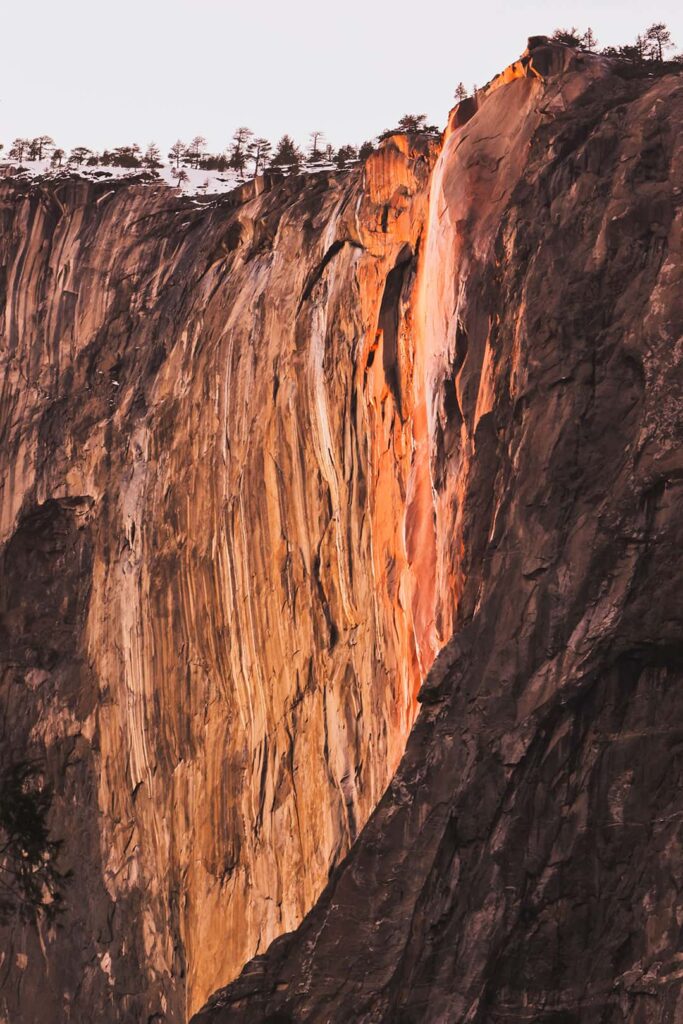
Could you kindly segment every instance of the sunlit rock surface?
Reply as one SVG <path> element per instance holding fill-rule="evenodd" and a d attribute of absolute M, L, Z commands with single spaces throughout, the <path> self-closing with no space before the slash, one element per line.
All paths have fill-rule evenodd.
<path fill-rule="evenodd" d="M 0 637 L 2 738 L 16 754 L 43 758 L 56 794 L 51 822 L 55 837 L 64 839 L 63 867 L 73 871 L 59 928 L 20 926 L 2 933 L 0 944 L 0 1019 L 44 1024 L 45 1020 L 180 1021 L 281 932 L 297 926 L 378 801 L 399 761 L 417 707 L 416 694 L 435 651 L 433 627 L 410 570 L 404 514 L 412 450 L 410 305 L 436 143 L 398 137 L 352 174 L 257 182 L 231 197 L 195 202 L 160 187 L 71 184 L 2 185 L 0 244 L 2 283 L 1 499 L 2 585 Z"/>
<path fill-rule="evenodd" d="M 421 380 L 413 407 L 415 447 L 405 515 L 433 541 L 414 545 L 427 585 L 426 602 L 414 613 L 438 637 L 453 632 L 420 691 L 423 706 L 389 790 L 313 910 L 295 933 L 280 938 L 194 1019 L 197 1024 L 347 1024 L 517 1024 L 676 1024 L 683 1019 L 681 924 L 683 920 L 683 592 L 683 453 L 683 83 L 679 76 L 624 78 L 604 60 L 539 43 L 535 50 L 454 112 L 434 173 L 413 311 L 415 380 Z"/>

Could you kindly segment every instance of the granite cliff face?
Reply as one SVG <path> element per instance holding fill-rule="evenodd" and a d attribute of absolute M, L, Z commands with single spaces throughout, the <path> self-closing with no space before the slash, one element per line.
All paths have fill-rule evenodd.
<path fill-rule="evenodd" d="M 390 138 L 359 172 L 259 182 L 225 199 L 193 201 L 142 185 L 0 185 L 0 269 L 2 284 L 0 706 L 7 747 L 41 759 L 55 792 L 51 822 L 71 877 L 61 923 L 14 925 L 0 934 L 0 1012 L 9 1021 L 183 1021 L 278 935 L 290 930 L 197 1016 L 197 1021 L 675 1021 L 683 1012 L 680 985 L 681 595 L 681 237 L 683 85 L 677 77 L 625 80 L 606 62 L 540 43 L 487 88 L 453 112 L 442 149 L 422 139 Z"/>
<path fill-rule="evenodd" d="M 416 707 L 416 692 L 437 647 L 410 570 L 403 533 L 411 454 L 409 310 L 435 143 L 398 138 L 371 158 L 360 174 L 256 183 L 226 200 L 194 202 L 164 188 L 9 184 L 2 187 L 3 358 L 2 415 L 2 716 L 12 751 L 44 760 L 55 794 L 52 833 L 65 841 L 63 867 L 74 872 L 59 928 L 17 927 L 2 938 L 0 1006 L 9 1020 L 181 1020 L 252 955 L 302 919 L 381 796 L 400 758 Z"/>
<path fill-rule="evenodd" d="M 673 1022 L 683 1020 L 683 848 L 681 784 L 683 761 L 683 598 L 681 587 L 683 448 L 683 210 L 683 84 L 678 76 L 626 81 L 603 61 L 540 46 L 465 108 L 456 110 L 432 177 L 429 216 L 418 280 L 416 349 L 424 371 L 430 477 L 435 510 L 437 571 L 453 580 L 453 637 L 439 655 L 420 693 L 422 706 L 401 765 L 362 834 L 299 930 L 280 939 L 193 1019 L 199 1024 L 250 1022 L 440 1022 L 583 1024 Z"/>

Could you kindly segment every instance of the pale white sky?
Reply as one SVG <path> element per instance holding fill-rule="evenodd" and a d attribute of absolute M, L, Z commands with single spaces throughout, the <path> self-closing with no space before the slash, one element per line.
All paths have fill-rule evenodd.
<path fill-rule="evenodd" d="M 213 152 L 225 148 L 235 127 L 244 124 L 275 141 L 285 131 L 305 143 L 310 130 L 321 128 L 333 144 L 358 143 L 391 126 L 406 112 L 427 113 L 429 121 L 443 126 L 458 81 L 482 85 L 521 52 L 529 34 L 551 33 L 555 27 L 592 26 L 601 44 L 629 42 L 655 19 L 668 23 L 679 51 L 683 49 L 683 5 L 677 0 L 600 0 L 590 3 L 579 0 L 469 0 L 449 3 L 442 0 L 282 0 L 27 0 L 23 3 L 2 0 L 2 50 L 0 54 L 0 140 L 7 148 L 13 137 L 49 134 L 65 149 L 80 144 L 98 148 L 155 140 L 165 154 L 172 141 L 204 134 Z"/>

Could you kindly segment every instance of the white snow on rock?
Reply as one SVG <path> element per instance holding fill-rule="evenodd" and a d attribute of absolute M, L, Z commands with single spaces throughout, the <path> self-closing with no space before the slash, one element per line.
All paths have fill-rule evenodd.
<path fill-rule="evenodd" d="M 60 167 L 53 167 L 49 158 L 41 160 L 0 163 L 0 175 L 31 179 L 41 177 L 56 180 L 76 176 L 89 180 L 98 181 L 135 179 L 155 172 L 155 177 L 150 177 L 147 183 L 152 184 L 163 182 L 187 195 L 221 194 L 229 192 L 250 179 L 252 175 L 241 175 L 231 169 L 220 171 L 189 167 L 181 167 L 188 179 L 179 186 L 174 173 L 174 165 L 165 165 L 153 172 L 144 167 L 128 168 L 99 165 L 72 165 L 66 162 Z M 298 173 L 311 173 L 338 170 L 333 163 L 321 162 L 314 165 L 303 165 Z"/>

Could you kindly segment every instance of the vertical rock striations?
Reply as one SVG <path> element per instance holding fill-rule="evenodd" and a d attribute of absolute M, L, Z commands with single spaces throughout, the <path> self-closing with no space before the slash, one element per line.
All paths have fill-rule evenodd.
<path fill-rule="evenodd" d="M 0 272 L 2 276 L 0 704 L 6 758 L 38 757 L 54 790 L 51 833 L 64 841 L 61 868 L 73 871 L 59 925 L 15 923 L 0 939 L 0 1018 L 31 1024 L 49 1020 L 181 1021 L 276 936 L 299 923 L 380 798 L 403 751 L 431 648 L 422 645 L 419 590 L 412 581 L 402 519 L 412 451 L 410 310 L 435 144 L 398 136 L 352 174 L 261 180 L 226 199 L 195 201 L 145 186 L 5 184 L 0 187 Z"/>
<path fill-rule="evenodd" d="M 455 111 L 432 178 L 429 216 L 413 310 L 413 457 L 406 496 L 407 547 L 422 564 L 430 603 L 414 610 L 422 650 L 453 630 L 421 690 L 422 708 L 393 781 L 353 848 L 300 928 L 278 940 L 194 1018 L 197 1024 L 391 1022 L 506 1024 L 523 1021 L 571 1024 L 673 1024 L 683 1018 L 680 934 L 682 908 L 683 606 L 680 583 L 683 542 L 683 287 L 683 84 L 678 76 L 626 78 L 603 60 L 540 44 L 474 100 Z M 435 529 L 428 531 L 426 517 L 433 508 Z"/>

